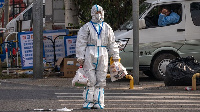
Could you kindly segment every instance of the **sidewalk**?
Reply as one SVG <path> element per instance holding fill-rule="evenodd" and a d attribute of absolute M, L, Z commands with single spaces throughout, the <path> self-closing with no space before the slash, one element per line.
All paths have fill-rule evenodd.
<path fill-rule="evenodd" d="M 10 79 L 0 80 L 0 82 L 4 82 L 15 83 L 28 85 L 45 86 L 63 87 L 73 88 L 71 83 L 73 78 L 65 78 L 51 77 L 47 77 L 49 78 L 38 79 L 26 78 L 14 79 Z M 134 90 L 154 90 L 152 89 L 161 90 L 169 90 L 173 89 L 180 90 L 184 90 L 185 86 L 173 86 L 165 87 L 165 85 L 163 81 L 158 81 L 151 79 L 147 78 L 149 77 L 143 77 L 145 78 L 140 78 L 140 82 L 139 85 L 134 85 Z M 129 84 L 129 79 L 123 79 L 113 82 L 108 78 L 107 79 L 107 87 L 106 85 L 105 89 L 129 89 L 130 85 Z M 200 90 L 200 87 L 197 86 L 197 91 Z M 83 88 L 81 87 L 76 87 L 79 88 Z"/>
<path fill-rule="evenodd" d="M 30 85 L 44 86 L 48 86 L 65 87 L 72 87 L 72 79 L 74 78 L 63 78 L 53 77 L 49 77 L 47 78 L 39 79 L 25 78 L 9 79 L 0 80 L 0 82 L 5 82 L 16 83 Z M 107 78 L 106 81 L 107 81 L 107 85 L 106 88 L 111 89 L 129 89 L 130 86 L 129 79 L 123 79 L 113 82 L 111 82 L 110 78 Z M 163 81 L 150 82 L 146 82 L 142 81 L 141 83 L 140 81 L 140 85 L 134 85 L 135 90 L 136 89 L 139 89 L 151 87 L 163 87 L 164 85 Z"/>

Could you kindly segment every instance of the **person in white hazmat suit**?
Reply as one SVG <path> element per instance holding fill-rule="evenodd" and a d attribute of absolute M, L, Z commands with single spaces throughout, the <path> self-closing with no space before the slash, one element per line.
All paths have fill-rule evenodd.
<path fill-rule="evenodd" d="M 85 102 L 83 105 L 83 108 L 89 109 L 93 108 L 102 109 L 104 108 L 104 86 L 106 86 L 106 77 L 108 69 L 108 54 L 113 57 L 113 61 L 117 61 L 120 59 L 119 55 L 119 51 L 117 43 L 115 43 L 115 37 L 112 29 L 107 23 L 103 21 L 104 19 L 104 11 L 102 7 L 98 5 L 94 5 L 91 10 L 91 15 L 92 17 L 91 21 L 82 26 L 79 31 L 77 36 L 76 49 L 76 53 L 77 61 L 82 65 L 86 75 L 88 77 L 88 81 L 87 86 L 84 91 L 83 95 Z"/>

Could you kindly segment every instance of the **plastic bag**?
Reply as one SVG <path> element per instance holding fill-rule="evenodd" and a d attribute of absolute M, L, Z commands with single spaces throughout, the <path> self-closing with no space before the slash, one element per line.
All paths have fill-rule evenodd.
<path fill-rule="evenodd" d="M 78 67 L 80 68 L 76 71 L 76 74 L 73 79 L 72 82 L 72 86 L 75 86 L 76 83 L 81 84 L 87 85 L 88 80 L 87 76 L 86 76 L 84 71 L 82 67 Z"/>
<path fill-rule="evenodd" d="M 111 80 L 112 82 L 122 78 L 128 74 L 125 67 L 124 68 L 122 64 L 118 62 L 114 62 L 110 67 L 109 71 L 110 69 L 110 74 Z"/>
<path fill-rule="evenodd" d="M 200 63 L 197 62 L 197 60 L 195 60 L 193 56 L 189 56 L 185 58 L 178 58 L 172 61 L 166 66 L 166 70 L 165 75 L 166 73 L 166 77 L 164 81 L 164 82 L 166 86 L 191 86 L 192 82 L 192 77 L 195 73 L 199 72 L 200 67 Z M 200 83 L 200 81 L 198 77 L 197 79 L 197 85 L 199 85 Z"/>

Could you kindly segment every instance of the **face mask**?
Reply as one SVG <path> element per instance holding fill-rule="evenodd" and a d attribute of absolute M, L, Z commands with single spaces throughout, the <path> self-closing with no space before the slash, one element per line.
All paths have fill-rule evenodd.
<path fill-rule="evenodd" d="M 101 14 L 96 14 L 95 16 L 98 21 L 102 20 L 101 19 Z"/>

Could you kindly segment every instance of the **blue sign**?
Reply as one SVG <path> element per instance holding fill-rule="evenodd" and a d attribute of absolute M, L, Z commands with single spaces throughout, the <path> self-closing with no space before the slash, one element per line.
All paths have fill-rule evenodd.
<path fill-rule="evenodd" d="M 4 0 L 0 0 L 0 8 L 2 8 L 4 4 Z"/>
<path fill-rule="evenodd" d="M 33 68 L 33 33 L 32 31 L 28 31 L 26 32 L 22 32 L 18 33 L 19 44 L 20 48 L 20 53 L 21 59 L 22 69 L 29 69 Z M 48 30 L 50 31 L 45 31 L 43 32 L 43 36 L 52 39 L 56 38 L 56 50 L 55 48 L 56 56 L 57 58 L 61 57 L 65 57 L 65 52 L 64 47 L 65 49 L 64 42 L 64 37 L 55 38 L 60 35 L 66 35 L 68 34 L 68 30 Z M 47 61 L 45 62 L 53 62 L 54 56 L 53 43 L 49 40 L 46 38 L 44 38 L 43 42 L 44 50 L 43 48 L 45 54 L 42 55 L 45 56 L 45 57 Z"/>
<path fill-rule="evenodd" d="M 65 51 L 65 55 L 66 57 L 70 55 L 76 54 L 76 44 L 77 36 L 66 36 L 64 39 Z"/>

